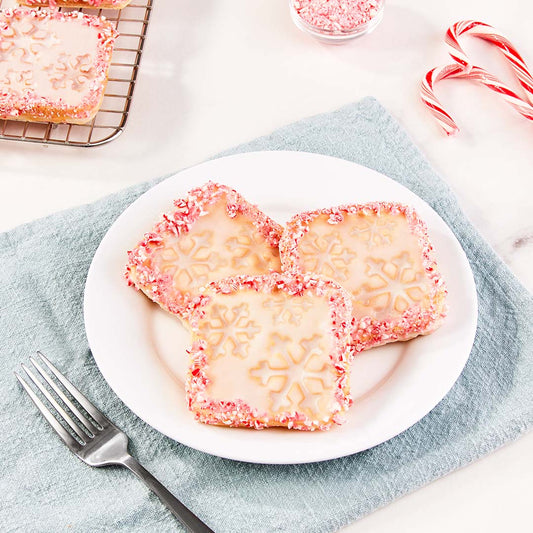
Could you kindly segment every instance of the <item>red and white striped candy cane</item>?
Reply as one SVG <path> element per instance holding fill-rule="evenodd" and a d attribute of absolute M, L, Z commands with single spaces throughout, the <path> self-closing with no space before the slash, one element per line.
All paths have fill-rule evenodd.
<path fill-rule="evenodd" d="M 520 54 L 507 38 L 491 26 L 481 22 L 469 20 L 458 22 L 451 26 L 447 31 L 445 40 L 450 54 L 456 63 L 435 68 L 427 73 L 422 81 L 421 92 L 422 99 L 440 125 L 449 136 L 459 131 L 455 122 L 445 110 L 435 95 L 434 86 L 438 81 L 447 78 L 465 78 L 477 81 L 499 94 L 525 118 L 533 121 L 533 77 Z M 465 33 L 485 40 L 496 46 L 503 53 L 510 64 L 525 94 L 525 99 L 519 95 L 483 68 L 473 65 L 459 43 L 458 38 Z"/>
<path fill-rule="evenodd" d="M 510 64 L 516 75 L 520 84 L 524 89 L 529 100 L 533 104 L 533 77 L 528 68 L 524 60 L 518 51 L 509 40 L 498 31 L 485 23 L 470 20 L 456 23 L 447 30 L 445 41 L 448 46 L 450 55 L 454 60 L 469 70 L 473 67 L 464 51 L 458 41 L 459 36 L 467 34 L 483 39 L 496 46 L 504 55 Z"/>

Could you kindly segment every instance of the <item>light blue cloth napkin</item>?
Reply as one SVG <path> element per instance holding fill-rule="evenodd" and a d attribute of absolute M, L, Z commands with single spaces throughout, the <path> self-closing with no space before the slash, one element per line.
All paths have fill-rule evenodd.
<path fill-rule="evenodd" d="M 533 300 L 469 223 L 446 185 L 435 173 L 398 124 L 374 99 L 368 98 L 356 104 L 291 125 L 226 153 L 256 150 L 297 150 L 327 154 L 364 164 L 404 184 L 430 204 L 452 228 L 467 253 L 475 275 L 479 298 L 479 323 L 475 344 L 465 369 L 454 388 L 432 412 L 406 432 L 371 450 L 341 459 L 315 464 L 288 466 L 251 465 L 213 457 L 173 442 L 149 427 L 124 407 L 102 378 L 89 351 L 83 325 L 82 300 L 85 278 L 93 255 L 103 235 L 118 215 L 154 182 L 129 189 L 92 204 L 53 215 L 0 235 L 0 338 L 3 346 L 0 361 L 1 412 L 0 453 L 2 458 L 0 520 L 0 530 L 28 532 L 165 532 L 179 529 L 174 519 L 148 490 L 128 472 L 119 468 L 93 469 L 83 464 L 62 445 L 21 389 L 11 372 L 35 350 L 40 348 L 130 436 L 136 456 L 188 506 L 218 532 L 331 532 L 455 469 L 465 465 L 524 433 L 533 423 Z"/>

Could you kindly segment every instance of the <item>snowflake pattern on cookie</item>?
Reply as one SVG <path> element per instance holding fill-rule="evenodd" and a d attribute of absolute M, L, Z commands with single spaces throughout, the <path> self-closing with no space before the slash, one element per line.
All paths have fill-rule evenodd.
<path fill-rule="evenodd" d="M 129 253 L 125 276 L 129 283 L 142 291 L 152 300 L 168 311 L 179 316 L 183 320 L 187 320 L 190 307 L 201 294 L 202 287 L 210 282 L 239 274 L 249 274 L 258 275 L 280 270 L 280 263 L 278 245 L 282 228 L 234 190 L 224 185 L 209 182 L 192 190 L 184 197 L 174 201 L 174 209 L 163 214 L 160 220 Z"/>
<path fill-rule="evenodd" d="M 248 355 L 249 341 L 255 337 L 261 330 L 257 323 L 250 319 L 250 315 L 248 305 L 244 303 L 231 308 L 221 305 L 216 305 L 211 307 L 209 315 L 200 328 L 200 332 L 202 336 L 211 346 L 211 357 L 214 359 L 227 355 L 245 359 Z"/>
<path fill-rule="evenodd" d="M 342 239 L 338 232 L 331 232 L 322 236 L 315 232 L 310 232 L 305 237 L 301 247 L 303 264 L 306 271 L 328 276 L 340 281 L 343 281 L 347 279 L 349 271 L 347 267 L 354 259 L 356 254 L 347 247 L 343 245 Z"/>
<path fill-rule="evenodd" d="M 393 231 L 397 224 L 389 220 L 377 218 L 370 219 L 361 217 L 357 224 L 353 226 L 349 235 L 358 237 L 362 242 L 366 243 L 366 248 L 371 249 L 377 246 L 387 245 L 392 243 Z"/>
<path fill-rule="evenodd" d="M 1 42 L 0 47 L 0 62 L 9 61 L 15 66 L 15 72 L 21 72 L 21 68 L 39 64 L 39 68 L 45 73 L 51 86 L 54 90 L 70 88 L 80 92 L 89 81 L 93 78 L 94 60 L 90 53 L 74 55 L 66 51 L 62 51 L 61 41 L 58 37 L 57 33 L 28 19 L 24 19 L 13 23 L 0 31 Z M 32 83 L 26 83 L 30 79 L 27 75 L 23 80 L 25 85 L 34 86 L 32 75 Z M 46 54 L 45 64 L 42 63 Z"/>
<path fill-rule="evenodd" d="M 439 327 L 446 315 L 446 288 L 437 267 L 425 224 L 412 208 L 396 202 L 372 202 L 320 209 L 296 215 L 288 222 L 280 243 L 280 254 L 283 270 L 301 275 L 319 272 L 342 285 L 352 296 L 352 339 L 354 350 L 359 351 L 390 342 L 405 340 L 430 333 Z"/>
<path fill-rule="evenodd" d="M 316 416 L 319 410 L 319 402 L 325 392 L 332 389 L 333 381 L 333 374 L 329 372 L 327 362 L 321 357 L 324 349 L 321 343 L 321 335 L 314 335 L 297 343 L 288 337 L 272 333 L 269 352 L 272 356 L 267 360 L 261 360 L 257 367 L 251 369 L 250 374 L 260 385 L 267 388 L 270 392 L 271 408 L 274 413 L 285 410 L 294 411 L 301 410 L 312 416 Z"/>
<path fill-rule="evenodd" d="M 181 286 L 187 286 L 191 288 L 199 287 L 205 284 L 208 280 L 208 274 L 218 268 L 223 266 L 224 262 L 217 253 L 212 251 L 213 237 L 213 231 L 207 231 L 194 235 L 187 235 L 167 245 L 161 254 L 161 262 L 159 266 L 163 274 L 172 276 L 175 282 Z"/>
<path fill-rule="evenodd" d="M 72 56 L 67 54 L 61 54 L 58 59 L 58 63 L 54 66 L 52 74 L 50 76 L 50 81 L 54 89 L 63 89 L 70 88 L 75 91 L 79 92 L 83 91 L 86 85 L 90 81 L 92 72 L 92 59 L 89 54 L 85 54 L 76 56 Z M 51 71 L 49 64 L 44 70 Z"/>
<path fill-rule="evenodd" d="M 4 28 L 0 32 L 2 43 L 0 49 L 1 53 L 0 58 L 4 61 L 11 59 L 17 59 L 24 63 L 32 64 L 32 56 L 39 60 L 42 51 L 46 48 L 50 48 L 58 45 L 60 41 L 55 33 L 46 30 L 38 27 L 32 20 L 25 20 L 17 24 Z"/>
<path fill-rule="evenodd" d="M 241 228 L 238 234 L 227 239 L 224 244 L 225 249 L 232 254 L 231 263 L 234 268 L 239 269 L 244 269 L 254 267 L 266 271 L 268 270 L 272 256 L 272 251 L 265 249 L 263 240 L 259 234 L 252 228 L 248 225 Z"/>
<path fill-rule="evenodd" d="M 0 108 L 0 118 L 15 120 L 48 121 L 55 123 L 86 123 L 92 119 L 101 105 L 106 84 L 114 43 L 118 34 L 113 24 L 102 17 L 91 16 L 80 12 L 62 12 L 58 10 L 35 10 L 22 8 L 0 10 L 0 91 L 2 95 L 2 104 Z"/>
<path fill-rule="evenodd" d="M 259 428 L 279 426 L 303 430 L 326 429 L 343 421 L 342 415 L 350 404 L 348 370 L 351 354 L 349 346 L 350 332 L 350 295 L 338 285 L 323 278 L 310 276 L 305 279 L 273 273 L 263 276 L 235 276 L 209 284 L 194 308 L 190 321 L 193 337 L 186 390 L 190 408 L 198 420 L 206 423 Z"/>
<path fill-rule="evenodd" d="M 272 309 L 276 311 L 272 319 L 274 325 L 287 322 L 296 326 L 299 326 L 306 311 L 312 308 L 312 303 L 310 299 L 306 297 L 302 297 L 297 299 L 289 299 L 280 295 L 270 297 L 263 302 L 263 307 Z"/>
<path fill-rule="evenodd" d="M 22 85 L 29 86 L 33 85 L 33 73 L 31 70 L 21 71 L 16 71 L 12 69 L 9 69 L 6 74 L 3 83 L 6 85 Z"/>
<path fill-rule="evenodd" d="M 354 297 L 358 304 L 384 312 L 393 312 L 402 313 L 412 304 L 420 303 L 427 291 L 427 284 L 422 271 L 415 270 L 414 263 L 409 253 L 405 252 L 387 262 L 381 259 L 367 258 L 365 274 L 370 279 L 359 288 L 353 291 Z"/>

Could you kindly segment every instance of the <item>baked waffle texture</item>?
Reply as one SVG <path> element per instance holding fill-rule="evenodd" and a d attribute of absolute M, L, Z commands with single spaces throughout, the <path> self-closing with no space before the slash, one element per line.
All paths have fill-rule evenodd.
<path fill-rule="evenodd" d="M 284 271 L 299 274 L 307 272 L 328 277 L 342 285 L 351 295 L 353 314 L 352 346 L 355 352 L 394 341 L 402 341 L 434 331 L 440 324 L 446 313 L 446 288 L 436 264 L 425 224 L 413 209 L 402 204 L 386 201 L 316 210 L 296 215 L 288 223 L 280 243 L 280 254 Z"/>
<path fill-rule="evenodd" d="M 189 407 L 199 421 L 210 424 L 260 429 L 275 426 L 304 430 L 327 429 L 344 421 L 343 415 L 350 404 L 348 367 L 350 359 L 349 347 L 351 311 L 350 297 L 342 288 L 332 281 L 312 276 L 297 278 L 274 273 L 266 276 L 239 276 L 213 282 L 207 286 L 196 303 L 191 318 L 193 337 L 186 388 Z"/>

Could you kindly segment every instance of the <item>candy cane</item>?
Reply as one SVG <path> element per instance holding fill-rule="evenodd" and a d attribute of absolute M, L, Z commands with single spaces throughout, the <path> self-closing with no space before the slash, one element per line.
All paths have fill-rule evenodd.
<path fill-rule="evenodd" d="M 458 41 L 458 38 L 462 35 L 468 34 L 485 40 L 494 45 L 501 51 L 509 62 L 526 94 L 533 104 L 533 77 L 528 68 L 524 60 L 521 56 L 518 51 L 508 39 L 492 27 L 484 23 L 473 21 L 462 21 L 451 26 L 447 31 L 445 41 L 448 46 L 450 55 L 454 60 L 468 69 L 473 67 Z"/>
<path fill-rule="evenodd" d="M 481 22 L 468 20 L 456 23 L 447 30 L 445 41 L 449 49 L 449 53 L 456 63 L 435 68 L 428 72 L 422 81 L 421 92 L 421 97 L 424 103 L 428 107 L 439 124 L 449 136 L 459 131 L 455 122 L 445 110 L 435 95 L 434 86 L 438 81 L 447 78 L 465 78 L 480 82 L 487 87 L 503 96 L 508 103 L 525 118 L 533 121 L 533 78 L 525 62 L 519 53 L 509 40 L 492 27 Z M 473 65 L 459 43 L 458 38 L 465 33 L 485 40 L 496 46 L 503 53 L 510 64 L 526 96 L 523 98 L 483 68 Z"/>

